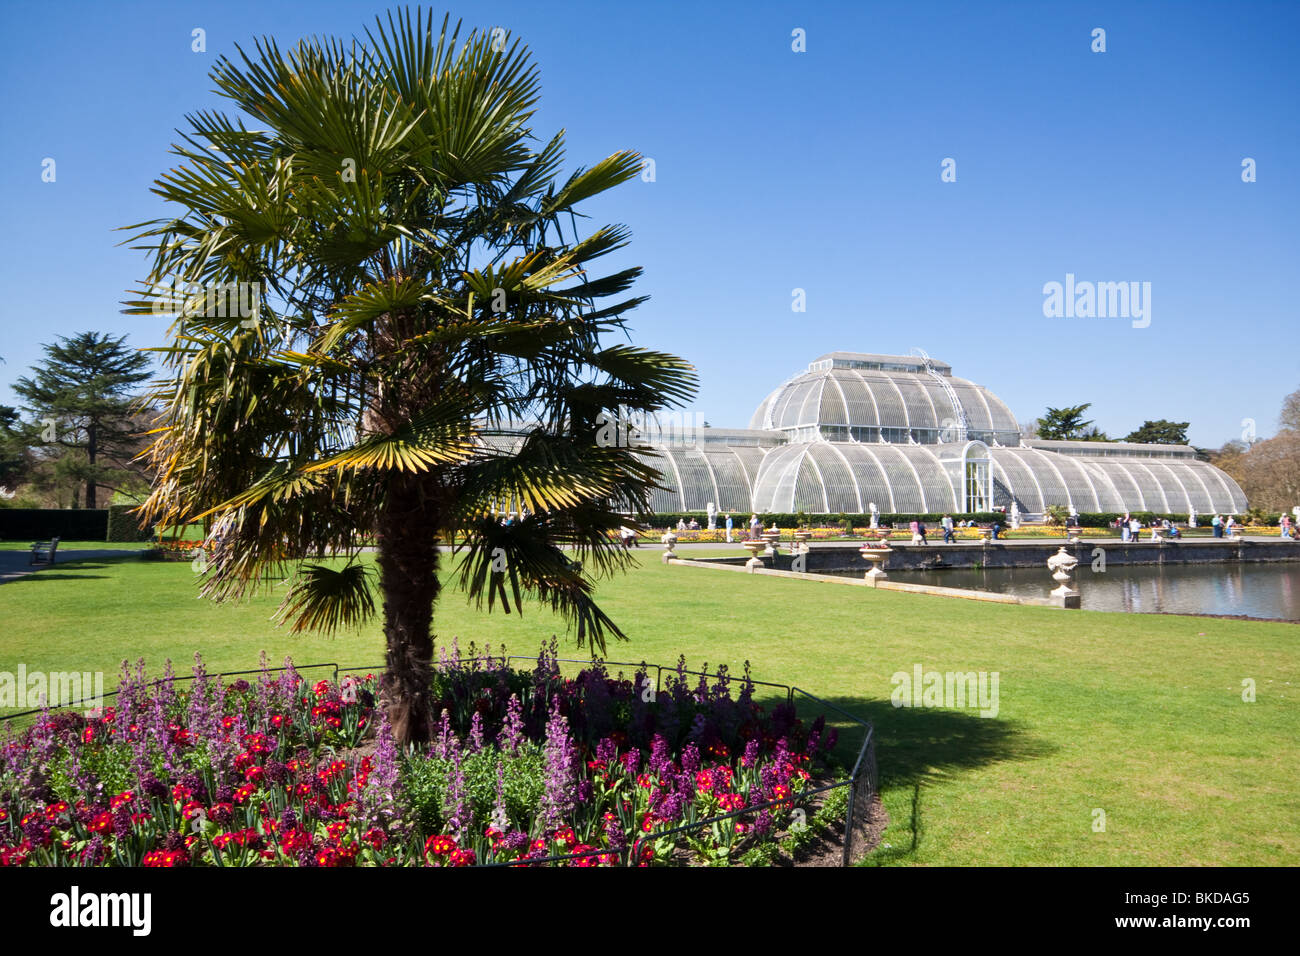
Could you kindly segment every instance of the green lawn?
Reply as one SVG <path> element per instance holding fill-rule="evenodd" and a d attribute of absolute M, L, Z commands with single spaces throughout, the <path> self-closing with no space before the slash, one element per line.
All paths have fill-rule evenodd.
<path fill-rule="evenodd" d="M 1300 628 L 1290 624 L 1076 611 L 989 604 L 796 580 L 660 565 L 656 551 L 643 550 L 637 571 L 601 584 L 602 605 L 627 629 L 632 641 L 608 648 L 610 659 L 673 662 L 683 652 L 692 666 L 752 663 L 755 678 L 797 684 L 875 722 L 884 796 L 891 823 L 875 862 L 913 864 L 1300 865 Z M 379 628 L 330 639 L 289 635 L 268 622 L 277 598 L 221 607 L 198 600 L 188 563 L 149 563 L 126 557 L 58 566 L 0 587 L 0 670 L 105 670 L 111 680 L 122 658 L 144 656 L 156 670 L 168 655 L 184 668 L 198 649 L 212 669 L 254 668 L 262 649 L 271 657 L 360 665 L 383 660 Z M 981 718 L 973 709 L 893 708 L 891 675 L 920 663 L 926 670 L 999 672 L 1000 708 L 996 718 Z M 531 654 L 557 627 L 548 611 L 528 607 L 524 615 L 480 614 L 450 591 L 437 614 L 440 636 L 507 644 L 512 653 Z M 1258 701 L 1242 702 L 1242 679 L 1255 679 Z M 1095 808 L 1106 812 L 1106 832 L 1093 832 Z"/>

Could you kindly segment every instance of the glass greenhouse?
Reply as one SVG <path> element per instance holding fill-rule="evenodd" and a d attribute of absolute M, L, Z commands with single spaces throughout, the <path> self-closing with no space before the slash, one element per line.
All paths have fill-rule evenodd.
<path fill-rule="evenodd" d="M 1237 513 L 1246 509 L 1246 496 L 1228 474 L 1196 458 L 1192 447 L 1114 442 L 1024 440 L 1008 405 L 983 386 L 953 376 L 950 365 L 925 357 L 834 352 L 812 361 L 807 370 L 774 389 L 758 406 L 747 429 L 700 429 L 691 440 L 655 444 L 647 457 L 664 477 L 650 504 L 655 512 L 704 511 L 711 502 L 722 512 L 868 513 L 874 504 L 881 513 L 971 512 L 1015 505 L 1026 515 L 1040 515 L 1053 504 L 1079 512 Z"/>

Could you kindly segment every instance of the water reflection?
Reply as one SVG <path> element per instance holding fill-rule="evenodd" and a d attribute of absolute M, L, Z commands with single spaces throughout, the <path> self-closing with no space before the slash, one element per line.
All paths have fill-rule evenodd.
<path fill-rule="evenodd" d="M 1300 621 L 1300 563 L 1162 566 L 1109 566 L 1105 572 L 1093 572 L 1082 563 L 1074 579 L 1081 592 L 1083 609 L 1144 613 L 1161 612 L 1240 615 Z M 1045 597 L 1054 585 L 1045 566 L 1041 568 L 948 570 L 890 573 L 892 580 L 991 591 L 1029 597 Z"/>

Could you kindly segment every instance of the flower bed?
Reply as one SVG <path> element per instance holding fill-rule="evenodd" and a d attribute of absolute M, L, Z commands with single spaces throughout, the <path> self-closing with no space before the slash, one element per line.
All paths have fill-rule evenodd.
<path fill-rule="evenodd" d="M 806 727 L 788 699 L 768 709 L 753 702 L 755 684 L 720 673 L 692 679 L 683 661 L 658 684 L 643 667 L 629 679 L 594 662 L 573 678 L 562 677 L 553 642 L 531 671 L 513 670 L 499 657 L 451 654 L 435 671 L 432 690 L 442 717 L 431 746 L 400 752 L 393 744 L 374 675 L 310 683 L 289 662 L 278 676 L 265 668 L 252 682 L 209 677 L 198 657 L 189 687 L 168 672 L 160 681 L 146 682 L 142 662 L 133 674 L 125 667 L 116 703 L 99 717 L 43 712 L 33 726 L 0 742 L 0 865 L 142 866 L 558 865 L 766 864 L 787 856 L 843 819 L 848 786 L 817 786 L 845 776 L 830 757 L 837 733 L 820 718 Z"/>

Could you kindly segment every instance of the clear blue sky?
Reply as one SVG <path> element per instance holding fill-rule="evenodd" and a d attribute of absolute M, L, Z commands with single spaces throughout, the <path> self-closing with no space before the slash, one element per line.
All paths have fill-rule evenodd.
<path fill-rule="evenodd" d="M 532 48 L 544 83 L 538 134 L 567 127 L 570 168 L 628 147 L 656 160 L 656 182 L 631 182 L 589 206 L 594 221 L 627 222 L 635 238 L 624 259 L 647 270 L 638 290 L 652 299 L 632 315 L 634 342 L 684 355 L 698 367 L 703 386 L 693 411 L 716 426 L 743 426 L 765 393 L 822 352 L 838 349 L 904 354 L 917 345 L 1003 397 L 1021 420 L 1054 406 L 1091 402 L 1098 426 L 1118 437 L 1148 418 L 1190 419 L 1192 443 L 1212 447 L 1239 436 L 1243 417 L 1270 436 L 1282 398 L 1300 386 L 1297 286 L 1300 137 L 1300 3 L 577 3 L 531 1 L 438 6 L 471 25 L 508 27 Z M 5 292 L 0 327 L 0 403 L 19 404 L 8 386 L 41 356 L 40 343 L 89 329 L 126 333 L 138 348 L 161 344 L 166 320 L 121 316 L 119 301 L 145 273 L 143 256 L 122 246 L 116 229 L 163 213 L 148 186 L 172 162 L 167 150 L 187 112 L 222 106 L 206 75 L 216 56 L 267 33 L 285 44 L 307 34 L 356 34 L 387 6 L 351 0 L 21 4 L 0 0 L 4 115 L 0 130 L 0 274 Z M 1151 282 L 1151 324 L 1137 329 L 1126 319 L 1045 318 L 1042 287 L 1068 273 L 1081 280 Z M 206 29 L 207 53 L 190 51 L 194 27 Z M 1241 182 L 1244 157 L 1257 161 L 1257 183 Z M 941 161 L 956 160 L 957 182 L 940 182 Z M 807 312 L 790 310 L 794 288 L 806 290 Z M 1106 30 L 1106 53 L 1090 50 L 1095 27 Z M 57 161 L 55 183 L 40 179 L 45 157 Z M 806 53 L 790 49 L 795 28 L 806 30 Z"/>

